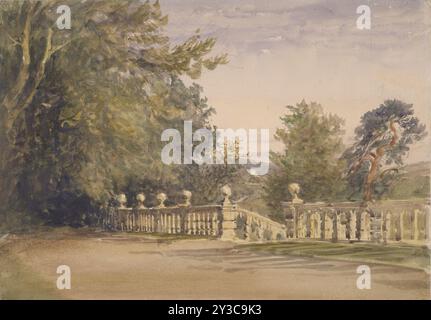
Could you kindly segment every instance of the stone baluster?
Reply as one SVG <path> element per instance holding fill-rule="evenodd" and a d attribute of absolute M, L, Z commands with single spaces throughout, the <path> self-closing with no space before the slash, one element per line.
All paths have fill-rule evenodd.
<path fill-rule="evenodd" d="M 392 227 L 392 222 L 391 224 L 392 216 L 392 212 L 388 211 L 385 212 L 384 227 L 384 234 L 383 232 L 384 237 L 384 241 L 385 243 L 388 241 L 392 240 L 392 231 L 391 233 Z"/>
<path fill-rule="evenodd" d="M 168 214 L 169 228 L 169 233 L 171 233 L 171 234 L 175 232 L 175 227 L 174 222 L 175 224 L 174 215 L 172 214 Z"/>
<path fill-rule="evenodd" d="M 205 221 L 204 214 L 201 212 L 198 213 L 199 219 L 199 234 L 201 235 L 205 235 Z"/>
<path fill-rule="evenodd" d="M 165 231 L 166 226 L 165 215 L 164 213 L 157 213 L 157 212 L 153 210 L 152 215 L 154 223 L 153 227 L 153 232 L 161 232 Z M 157 218 L 159 221 L 158 226 L 157 224 L 158 229 L 156 231 L 156 224 L 155 226 L 156 220 Z"/>
<path fill-rule="evenodd" d="M 244 222 L 245 224 L 244 236 L 245 240 L 249 240 L 251 235 L 252 230 L 251 229 L 251 218 L 247 215 L 246 214 Z"/>
<path fill-rule="evenodd" d="M 177 221 L 176 217 L 177 218 L 175 213 L 173 213 L 171 214 L 172 224 L 172 232 L 173 234 L 177 233 Z"/>
<path fill-rule="evenodd" d="M 233 240 L 237 237 L 235 236 L 236 222 L 236 211 L 230 200 L 231 193 L 231 189 L 228 185 L 222 186 L 222 192 L 224 197 L 222 211 L 223 218 L 222 227 L 222 235 L 221 240 Z"/>
<path fill-rule="evenodd" d="M 178 234 L 185 233 L 183 229 L 184 227 L 183 221 L 182 220 L 184 216 L 179 213 L 176 214 L 177 218 L 177 232 Z"/>
<path fill-rule="evenodd" d="M 202 220 L 201 213 L 199 212 L 196 213 L 197 225 L 197 233 L 198 235 L 202 235 L 203 228 L 202 225 Z"/>
<path fill-rule="evenodd" d="M 207 232 L 206 227 L 207 227 L 206 224 L 206 216 L 204 212 L 202 212 L 200 213 L 201 227 L 201 233 L 202 235 L 206 235 L 206 230 Z"/>
<path fill-rule="evenodd" d="M 369 213 L 370 215 L 370 229 L 371 227 L 370 234 L 370 239 L 374 242 L 378 243 L 381 241 L 382 237 L 382 232 L 381 234 L 382 228 L 382 214 L 381 210 L 373 210 Z"/>
<path fill-rule="evenodd" d="M 170 224 L 169 217 L 167 213 L 163 213 L 163 215 L 165 219 L 164 229 L 163 232 L 168 233 L 170 233 Z"/>
<path fill-rule="evenodd" d="M 355 209 L 350 211 L 349 222 L 349 236 L 350 240 L 354 240 L 357 239 L 357 218 Z"/>
<path fill-rule="evenodd" d="M 212 234 L 212 229 L 211 218 L 211 214 L 208 212 L 205 213 L 205 214 L 207 229 L 206 235 L 208 235 L 208 236 Z"/>
<path fill-rule="evenodd" d="M 254 217 L 253 218 L 253 222 L 255 226 L 256 236 L 256 237 L 259 242 L 263 241 L 263 229 L 261 224 L 259 220 Z"/>
<path fill-rule="evenodd" d="M 413 230 L 413 239 L 416 241 L 418 241 L 420 237 L 419 217 L 420 211 L 417 209 L 415 209 L 414 212 Z"/>
<path fill-rule="evenodd" d="M 311 236 L 311 212 L 309 209 L 304 216 L 305 220 L 305 238 L 310 238 Z"/>
<path fill-rule="evenodd" d="M 212 234 L 213 236 L 217 236 L 218 234 L 218 224 L 217 213 L 212 213 Z"/>
<path fill-rule="evenodd" d="M 165 226 L 162 225 L 161 214 L 160 212 L 155 211 L 154 218 L 154 226 L 155 232 L 161 233 L 163 231 L 161 230 L 165 230 L 163 232 L 167 233 L 167 228 L 166 224 Z M 163 215 L 166 217 L 166 214 Z"/>
<path fill-rule="evenodd" d="M 431 249 L 431 209 L 429 201 L 428 204 L 424 207 L 425 221 L 425 233 L 424 235 L 428 248 Z"/>
<path fill-rule="evenodd" d="M 304 212 L 298 213 L 298 221 L 297 225 L 298 237 L 299 239 L 303 239 L 305 238 L 305 234 L 306 226 L 304 222 L 305 210 Z"/>
<path fill-rule="evenodd" d="M 321 237 L 321 223 L 320 214 L 317 212 L 313 212 L 310 218 L 310 237 L 314 239 L 320 239 Z"/>
<path fill-rule="evenodd" d="M 172 212 L 174 224 L 174 233 L 176 234 L 180 234 L 181 232 L 181 227 L 180 214 L 178 212 L 174 212 L 173 214 Z"/>
<path fill-rule="evenodd" d="M 171 234 L 174 232 L 174 224 L 173 215 L 171 214 L 166 214 L 168 219 L 168 233 Z"/>
<path fill-rule="evenodd" d="M 404 210 L 400 212 L 399 219 L 400 241 L 405 240 L 405 222 L 404 224 L 405 218 L 405 212 Z"/>
<path fill-rule="evenodd" d="M 187 216 L 186 224 L 187 226 L 187 234 L 192 235 L 193 229 L 193 213 L 188 213 Z"/>
<path fill-rule="evenodd" d="M 192 234 L 194 235 L 198 235 L 197 220 L 196 213 L 193 213 L 192 216 Z"/>
<path fill-rule="evenodd" d="M 146 212 L 142 212 L 142 230 L 143 232 L 147 232 L 147 216 Z"/>
<path fill-rule="evenodd" d="M 313 236 L 314 239 L 320 239 L 320 219 L 319 214 L 316 212 L 314 212 L 312 216 L 313 220 L 312 222 Z"/>
<path fill-rule="evenodd" d="M 361 212 L 361 232 L 360 237 L 361 235 L 361 240 L 365 240 L 366 241 L 370 240 L 370 234 L 371 230 L 370 225 L 370 214 L 366 211 L 365 210 Z"/>
<path fill-rule="evenodd" d="M 182 234 L 180 233 L 184 233 L 184 227 L 182 219 L 184 217 L 179 213 L 176 214 L 177 218 L 177 233 Z"/>
<path fill-rule="evenodd" d="M 162 212 L 157 214 L 158 213 L 154 212 L 154 219 L 156 219 L 156 215 L 159 220 L 158 229 L 157 231 L 160 232 L 167 232 L 167 225 L 166 214 Z M 153 227 L 155 228 L 155 226 Z M 153 230 L 155 231 L 157 230 Z"/>
<path fill-rule="evenodd" d="M 170 234 L 171 232 L 170 216 L 166 213 L 164 214 L 166 223 L 165 225 L 165 229 L 164 232 Z"/>
<path fill-rule="evenodd" d="M 333 231 L 334 233 L 333 226 L 333 221 L 332 216 L 331 218 L 332 213 L 327 211 L 326 213 L 325 211 L 325 240 L 332 240 L 333 238 Z"/>

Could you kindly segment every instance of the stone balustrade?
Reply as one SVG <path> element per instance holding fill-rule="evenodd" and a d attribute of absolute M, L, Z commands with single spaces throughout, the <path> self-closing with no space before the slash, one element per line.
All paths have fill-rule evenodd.
<path fill-rule="evenodd" d="M 286 239 L 286 226 L 270 219 L 259 214 L 242 208 L 237 208 L 236 223 L 237 226 L 236 231 L 236 237 L 239 239 L 254 241 L 283 240 Z"/>
<path fill-rule="evenodd" d="M 159 202 L 158 206 L 151 208 L 146 208 L 144 204 L 145 199 L 145 195 L 141 193 L 137 195 L 137 207 L 126 207 L 127 199 L 124 194 L 120 194 L 117 198 L 118 206 L 108 208 L 103 220 L 103 227 L 108 230 L 116 231 L 176 234 L 201 235 L 204 236 L 220 236 L 220 226 L 222 219 L 222 206 L 218 205 L 198 206 L 190 206 L 191 191 L 184 191 L 185 202 L 175 206 L 167 207 L 165 203 L 167 199 L 166 194 L 162 193 L 158 194 L 156 198 Z"/>
<path fill-rule="evenodd" d="M 158 205 L 151 208 L 145 207 L 145 195 L 141 193 L 136 196 L 136 206 L 127 208 L 127 199 L 125 194 L 120 194 L 117 198 L 117 206 L 107 208 L 103 218 L 103 227 L 107 230 L 113 231 L 155 233 L 213 237 L 233 241 L 274 241 L 288 239 L 307 239 L 331 241 L 358 241 L 381 242 L 385 243 L 398 241 L 425 244 L 429 243 L 430 235 L 430 206 L 428 200 L 385 200 L 365 205 L 353 202 L 340 202 L 331 204 L 321 203 L 305 203 L 296 196 L 295 201 L 282 203 L 284 207 L 286 219 L 285 224 L 281 224 L 257 213 L 239 207 L 230 201 L 231 189 L 225 185 L 222 189 L 223 200 L 221 204 L 198 206 L 191 205 L 191 192 L 183 191 L 184 202 L 173 206 L 166 206 L 167 196 L 163 193 L 157 194 Z M 291 185 L 291 192 L 296 194 L 300 190 L 298 185 Z"/>
<path fill-rule="evenodd" d="M 137 203 L 136 207 L 127 207 L 127 199 L 125 194 L 120 194 L 117 198 L 118 205 L 107 209 L 103 219 L 103 225 L 104 229 L 112 231 L 175 234 L 183 234 L 193 236 L 209 236 L 219 238 L 223 240 L 238 240 L 254 241 L 277 240 L 285 239 L 286 229 L 284 225 L 274 221 L 257 213 L 243 209 L 232 203 L 230 199 L 231 189 L 226 185 L 222 188 L 223 200 L 221 205 L 192 206 L 190 200 L 192 195 L 190 191 L 183 191 L 184 202 L 174 206 L 166 206 L 167 195 L 163 193 L 157 194 L 158 205 L 147 209 L 144 204 L 145 195 L 141 193 L 136 196 Z"/>
<path fill-rule="evenodd" d="M 342 202 L 330 204 L 320 203 L 304 203 L 282 202 L 286 216 L 287 237 L 291 239 L 309 239 L 335 241 L 345 240 L 352 241 L 392 242 L 397 241 L 410 242 L 426 244 L 430 237 L 429 211 L 430 207 L 428 200 L 385 200 L 365 205 L 353 202 Z"/>

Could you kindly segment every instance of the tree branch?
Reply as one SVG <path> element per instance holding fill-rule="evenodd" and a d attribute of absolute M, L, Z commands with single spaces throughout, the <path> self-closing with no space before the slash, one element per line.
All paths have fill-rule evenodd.
<path fill-rule="evenodd" d="M 35 72 L 34 79 L 29 92 L 22 103 L 18 104 L 10 111 L 8 115 L 7 126 L 9 134 L 15 123 L 20 114 L 26 109 L 33 99 L 41 82 L 44 77 L 45 73 L 46 64 L 49 59 L 51 55 L 52 47 L 52 36 L 53 32 L 51 28 L 48 28 L 46 33 L 45 42 L 45 47 L 41 58 L 38 64 Z"/>
<path fill-rule="evenodd" d="M 7 37 L 11 40 L 14 45 L 21 46 L 21 42 L 18 41 L 12 37 L 9 33 L 5 31 Z"/>
<path fill-rule="evenodd" d="M 2 104 L 8 112 L 11 112 L 18 102 L 20 95 L 24 89 L 29 79 L 29 69 L 31 60 L 30 51 L 30 43 L 31 21 L 35 5 L 32 1 L 29 5 L 30 6 L 25 14 L 26 14 L 22 32 L 22 38 L 20 44 L 22 50 L 21 57 L 21 62 L 17 77 L 14 84 L 4 98 Z"/>

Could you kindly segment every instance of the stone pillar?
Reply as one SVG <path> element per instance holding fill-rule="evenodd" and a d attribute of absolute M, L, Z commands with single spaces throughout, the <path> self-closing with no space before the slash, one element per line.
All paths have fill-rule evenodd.
<path fill-rule="evenodd" d="M 234 240 L 236 237 L 235 233 L 236 225 L 236 211 L 234 205 L 230 202 L 231 191 L 230 186 L 226 185 L 222 187 L 222 191 L 224 198 L 222 206 L 222 214 L 223 218 L 222 225 L 222 233 L 221 240 Z"/>
<path fill-rule="evenodd" d="M 127 199 L 126 194 L 122 193 L 117 196 L 118 208 L 119 224 L 122 232 L 123 231 L 127 231 L 129 226 L 129 219 L 127 211 Z"/>
<path fill-rule="evenodd" d="M 346 226 L 343 215 L 345 213 L 339 212 L 337 214 L 337 240 L 346 240 Z"/>
<path fill-rule="evenodd" d="M 314 213 L 312 213 L 309 220 L 310 222 L 310 238 L 313 239 L 317 238 L 317 224 Z"/>
<path fill-rule="evenodd" d="M 333 218 L 330 216 L 334 213 L 332 213 L 328 211 L 325 212 L 325 226 L 324 239 L 327 240 L 331 240 L 334 238 L 333 235 L 334 232 L 333 227 Z"/>
<path fill-rule="evenodd" d="M 310 219 L 310 238 L 316 239 L 319 240 L 321 239 L 321 221 L 319 212 L 315 212 L 311 214 Z"/>
<path fill-rule="evenodd" d="M 287 238 L 296 238 L 298 237 L 297 226 L 297 210 L 298 212 L 297 206 L 293 205 L 294 204 L 289 203 L 286 208 L 285 210 L 285 214 L 286 234 Z"/>
<path fill-rule="evenodd" d="M 386 211 L 384 221 L 384 231 L 383 235 L 385 244 L 386 242 L 392 240 L 391 233 L 392 235 L 391 230 L 392 226 L 391 224 L 392 216 L 392 212 L 388 211 Z"/>

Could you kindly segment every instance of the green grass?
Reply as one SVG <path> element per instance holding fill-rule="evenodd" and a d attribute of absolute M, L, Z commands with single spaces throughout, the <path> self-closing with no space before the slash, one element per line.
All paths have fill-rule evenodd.
<path fill-rule="evenodd" d="M 54 299 L 59 299 L 59 293 L 54 284 L 47 281 L 41 278 L 28 267 L 21 263 L 18 258 L 5 251 L 0 246 L 0 299 L 10 300 L 35 299 L 41 300 Z"/>
<path fill-rule="evenodd" d="M 266 252 L 277 255 L 319 257 L 333 259 L 374 263 L 379 263 L 402 266 L 424 270 L 430 273 L 430 254 L 429 250 L 426 246 L 398 245 L 386 245 L 366 244 L 358 243 L 354 244 L 340 243 L 318 242 L 281 242 L 279 243 L 257 244 L 241 245 L 237 247 L 244 249 L 264 253 Z"/>

